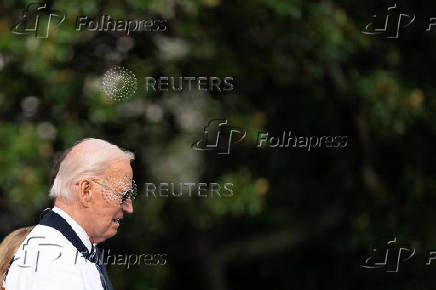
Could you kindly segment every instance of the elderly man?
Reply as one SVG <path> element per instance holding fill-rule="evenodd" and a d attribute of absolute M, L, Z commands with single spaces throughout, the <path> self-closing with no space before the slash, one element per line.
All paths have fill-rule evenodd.
<path fill-rule="evenodd" d="M 62 160 L 50 191 L 50 197 L 55 199 L 54 208 L 44 215 L 40 222 L 26 238 L 12 260 L 3 284 L 6 290 L 29 290 L 34 289 L 55 290 L 76 290 L 83 289 L 96 290 L 100 289 L 111 290 L 112 286 L 108 278 L 105 267 L 98 258 L 99 254 L 96 244 L 102 242 L 116 234 L 124 214 L 133 212 L 132 201 L 136 194 L 133 187 L 131 162 L 134 158 L 134 154 L 100 139 L 85 139 L 66 151 Z"/>

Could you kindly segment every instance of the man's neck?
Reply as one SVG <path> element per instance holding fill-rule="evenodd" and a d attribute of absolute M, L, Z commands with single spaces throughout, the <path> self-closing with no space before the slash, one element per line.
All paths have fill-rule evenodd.
<path fill-rule="evenodd" d="M 64 199 L 60 197 L 55 200 L 54 206 L 59 208 L 62 210 L 67 214 L 79 225 L 83 228 L 88 236 L 91 243 L 94 244 L 93 238 L 92 237 L 89 231 L 86 223 L 86 219 L 83 219 L 82 216 L 80 209 L 75 206 L 73 202 L 69 202 L 64 200 Z"/>

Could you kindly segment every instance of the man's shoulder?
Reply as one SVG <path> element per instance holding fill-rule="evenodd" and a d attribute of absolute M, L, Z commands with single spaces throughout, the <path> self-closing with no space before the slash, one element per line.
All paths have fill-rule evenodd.
<path fill-rule="evenodd" d="M 68 240 L 62 233 L 55 229 L 44 225 L 37 225 L 27 236 L 22 243 L 18 249 L 17 254 L 19 254 L 19 252 L 35 250 L 42 251 L 47 248 L 51 248 L 51 252 L 55 248 L 61 248 L 67 251 L 75 253 L 76 249 Z"/>
<path fill-rule="evenodd" d="M 43 225 L 37 224 L 28 235 L 25 240 L 31 237 L 40 236 L 42 236 L 47 239 L 58 239 L 67 241 L 67 239 L 57 230 L 51 227 Z"/>
<path fill-rule="evenodd" d="M 33 287 L 38 284 L 45 285 L 48 281 L 50 285 L 65 285 L 65 283 L 69 283 L 77 289 L 84 289 L 82 286 L 86 284 L 99 282 L 99 280 L 91 277 L 99 277 L 95 265 L 85 259 L 81 253 L 58 231 L 50 227 L 42 225 L 37 225 L 28 235 L 18 249 L 14 256 L 14 261 L 9 270 L 6 280 L 6 286 L 11 286 L 12 289 L 44 289 L 44 287 Z M 82 284 L 80 288 L 75 287 Z M 49 288 L 52 289 L 61 289 L 59 288 Z M 64 289 L 73 289 L 69 287 Z"/>
<path fill-rule="evenodd" d="M 42 225 L 37 225 L 28 235 L 24 240 L 14 255 L 14 261 L 13 265 L 25 268 L 31 268 L 35 271 L 41 270 L 40 271 L 56 269 L 62 270 L 61 269 L 73 272 L 79 271 L 78 266 L 89 263 L 83 256 L 68 240 L 62 233 L 50 227 Z"/>

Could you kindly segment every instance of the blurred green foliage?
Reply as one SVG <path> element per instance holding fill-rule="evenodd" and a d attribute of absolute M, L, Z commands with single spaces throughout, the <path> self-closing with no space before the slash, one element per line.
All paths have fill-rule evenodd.
<path fill-rule="evenodd" d="M 436 239 L 433 222 L 436 186 L 433 175 L 436 133 L 433 70 L 435 36 L 418 27 L 404 31 L 399 39 L 387 39 L 381 36 L 368 36 L 361 33 L 379 4 L 375 1 L 349 3 L 345 1 L 259 0 L 253 1 L 191 0 L 57 1 L 48 3 L 50 8 L 66 15 L 65 22 L 51 30 L 48 39 L 10 33 L 10 28 L 18 22 L 27 2 L 4 0 L 2 4 L 0 23 L 0 198 L 1 215 L 0 232 L 3 236 L 16 227 L 37 222 L 40 211 L 48 205 L 48 177 L 53 154 L 86 137 L 102 138 L 135 152 L 134 175 L 141 192 L 145 182 L 232 182 L 235 196 L 228 198 L 146 198 L 143 194 L 135 203 L 135 213 L 122 224 L 119 234 L 104 245 L 118 253 L 168 253 L 168 264 L 160 267 L 109 267 L 115 289 L 294 289 L 367 289 L 371 288 L 421 289 L 432 282 L 429 268 L 414 264 L 394 277 L 382 272 L 366 271 L 360 267 L 372 247 L 397 237 L 400 241 L 424 251 L 434 246 Z M 234 76 L 236 90 L 228 92 L 158 92 L 145 90 L 145 76 Z M 201 134 L 208 120 L 226 117 L 231 125 L 247 130 L 247 138 L 233 147 L 230 155 L 193 151 L 191 145 Z M 96 17 L 103 14 L 122 19 L 152 18 L 168 20 L 165 32 L 109 32 L 75 31 L 77 16 Z M 309 152 L 300 148 L 256 148 L 257 132 L 267 131 L 276 136 L 289 129 L 296 136 L 348 136 L 348 146 L 340 150 L 321 148 Z M 116 102 L 105 96 L 101 88 L 102 74 L 117 64 L 133 70 L 138 80 L 138 88 L 134 96 L 123 102 Z M 433 4 L 397 2 L 419 15 L 429 15 Z"/>

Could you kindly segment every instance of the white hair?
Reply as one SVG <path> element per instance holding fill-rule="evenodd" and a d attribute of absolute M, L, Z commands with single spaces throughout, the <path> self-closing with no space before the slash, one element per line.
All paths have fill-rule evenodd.
<path fill-rule="evenodd" d="M 72 192 L 75 181 L 79 178 L 96 176 L 104 173 L 109 165 L 110 161 L 119 160 L 127 160 L 129 162 L 135 158 L 132 152 L 122 150 L 119 147 L 101 139 L 87 138 L 79 142 L 71 148 L 67 155 L 61 162 L 59 166 L 59 169 L 50 190 L 49 196 L 54 199 L 61 196 L 70 201 L 71 200 Z M 74 152 L 76 146 L 84 147 Z M 74 156 L 67 156 L 71 154 Z"/>

